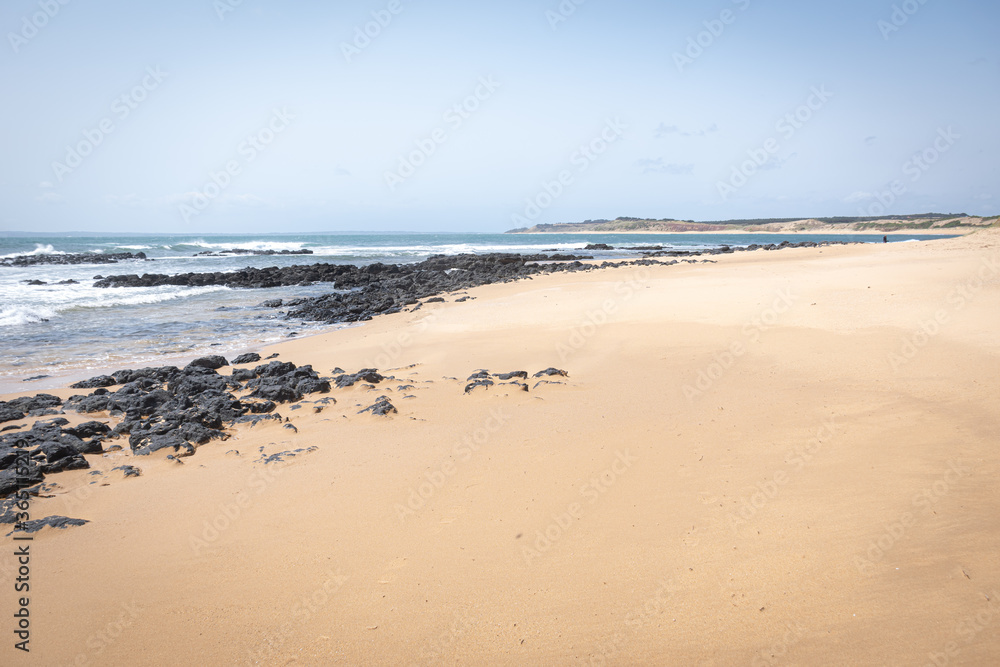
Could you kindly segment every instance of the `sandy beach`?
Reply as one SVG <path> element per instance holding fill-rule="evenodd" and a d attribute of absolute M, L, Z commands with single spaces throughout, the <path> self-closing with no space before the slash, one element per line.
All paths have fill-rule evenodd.
<path fill-rule="evenodd" d="M 30 655 L 14 649 L 17 561 L 11 536 L 0 559 L 1 607 L 8 644 L 0 650 L 4 665 L 376 664 L 621 665 L 985 665 L 1000 662 L 1000 410 L 1000 228 L 937 241 L 746 252 L 671 266 L 632 266 L 478 287 L 416 310 L 258 350 L 326 374 L 372 367 L 395 379 L 316 394 L 277 409 L 289 421 L 237 426 L 227 441 L 204 444 L 192 457 L 134 456 L 128 450 L 87 456 L 92 468 L 50 475 L 57 488 L 31 502 L 32 518 L 59 515 L 89 520 L 85 526 L 41 530 L 30 542 Z M 492 373 L 527 371 L 529 390 L 501 382 L 464 392 L 471 375 L 484 369 Z M 384 395 L 398 411 L 387 416 L 358 413 Z M 65 412 L 72 424 L 112 417 Z M 142 469 L 140 478 L 112 470 L 126 463 Z M 568 375 L 531 376 L 551 367 Z M 63 400 L 80 390 L 56 389 Z M 271 464 L 264 457 L 292 451 Z"/>

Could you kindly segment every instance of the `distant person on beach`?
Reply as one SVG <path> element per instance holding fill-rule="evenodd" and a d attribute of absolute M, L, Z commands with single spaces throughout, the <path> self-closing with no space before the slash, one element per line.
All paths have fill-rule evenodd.
<path fill-rule="evenodd" d="M 883 238 L 883 243 L 887 243 L 887 236 L 884 235 Z"/>

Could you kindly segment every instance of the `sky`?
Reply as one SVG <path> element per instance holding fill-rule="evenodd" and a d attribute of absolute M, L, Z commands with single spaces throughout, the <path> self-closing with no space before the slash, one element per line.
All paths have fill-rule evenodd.
<path fill-rule="evenodd" d="M 497 232 L 533 224 L 630 217 L 691 220 L 886 215 L 931 212 L 1000 214 L 1000 40 L 1000 4 L 993 0 L 844 0 L 834 3 L 746 0 L 700 2 L 580 0 L 433 1 L 179 0 L 161 4 L 119 0 L 6 0 L 0 7 L 0 231 L 204 232 L 415 231 Z"/>

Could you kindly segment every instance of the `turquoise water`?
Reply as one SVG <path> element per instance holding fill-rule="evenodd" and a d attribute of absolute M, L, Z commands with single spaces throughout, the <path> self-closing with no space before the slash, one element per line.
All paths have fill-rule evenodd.
<path fill-rule="evenodd" d="M 332 284 L 257 290 L 236 290 L 220 287 L 93 288 L 94 275 L 230 271 L 249 266 L 261 267 L 319 263 L 414 263 L 434 254 L 505 252 L 534 253 L 546 251 L 577 252 L 590 242 L 619 246 L 653 245 L 691 250 L 756 243 L 838 240 L 881 243 L 882 235 L 835 235 L 671 234 L 561 234 L 527 235 L 439 233 L 332 234 L 244 235 L 114 235 L 14 236 L 0 237 L 0 257 L 26 254 L 143 252 L 154 262 L 129 261 L 108 265 L 41 265 L 22 268 L 0 267 L 0 382 L 9 390 L 26 377 L 159 363 L 167 359 L 196 356 L 208 352 L 229 354 L 290 336 L 329 330 L 330 326 L 281 320 L 273 310 L 258 307 L 259 302 L 276 297 L 314 296 L 332 291 Z M 195 253 L 232 248 L 264 250 L 313 250 L 313 255 L 196 257 Z M 585 252 L 599 259 L 639 255 L 633 250 Z M 892 242 L 941 238 L 919 234 L 893 237 Z M 34 382 L 13 387 L 22 390 L 37 388 Z M 26 280 L 42 280 L 46 285 L 26 285 Z M 52 284 L 71 279 L 79 284 L 61 285 Z"/>

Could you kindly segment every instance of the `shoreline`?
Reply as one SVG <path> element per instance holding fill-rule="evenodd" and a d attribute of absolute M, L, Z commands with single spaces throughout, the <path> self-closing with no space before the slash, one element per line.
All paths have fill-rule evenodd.
<path fill-rule="evenodd" d="M 613 267 L 597 271 L 548 274 L 463 289 L 472 299 L 379 316 L 361 326 L 281 341 L 255 351 L 327 374 L 375 367 L 396 379 L 336 388 L 277 406 L 286 421 L 233 426 L 230 439 L 200 445 L 193 457 L 135 456 L 128 450 L 88 456 L 92 468 L 47 475 L 58 486 L 31 501 L 32 519 L 59 514 L 91 523 L 35 533 L 32 562 L 44 584 L 31 599 L 36 658 L 61 665 L 89 652 L 87 639 L 131 609 L 127 629 L 101 650 L 109 665 L 204 661 L 226 665 L 254 656 L 263 663 L 409 663 L 418 660 L 521 665 L 610 660 L 648 664 L 693 664 L 709 655 L 721 665 L 755 661 L 780 643 L 796 663 L 822 663 L 834 644 L 850 664 L 921 662 L 953 640 L 956 621 L 994 610 L 1000 532 L 995 398 L 1000 387 L 996 335 L 1000 324 L 1000 232 L 989 230 L 935 243 L 841 245 L 704 256 L 713 263 Z M 988 665 L 1000 654 L 986 634 L 961 645 L 962 659 Z M 386 396 L 398 412 L 382 417 L 358 411 Z M 498 377 L 518 369 L 530 376 L 528 392 Z M 464 390 L 486 368 L 494 385 Z M 117 563 L 79 576 L 76 563 Z M 88 618 L 67 625 L 68 608 L 88 609 Z M 72 423 L 113 418 L 65 412 Z M 142 469 L 135 479 L 114 470 L 125 463 Z M 930 317 L 938 323 L 934 334 L 915 339 Z M 569 374 L 530 377 L 551 367 Z M 264 461 L 286 451 L 281 465 Z"/>
<path fill-rule="evenodd" d="M 523 235 L 529 236 L 544 235 L 579 235 L 590 234 L 613 235 L 728 235 L 739 234 L 768 236 L 805 235 L 840 235 L 881 236 L 906 235 L 919 236 L 923 235 L 964 236 L 989 227 L 979 227 L 977 228 L 963 228 L 879 231 L 861 231 L 838 229 L 808 230 L 764 231 L 740 229 L 736 230 L 692 231 L 581 231 L 535 232 L 503 232 L 512 236 Z"/>
<path fill-rule="evenodd" d="M 306 282 L 328 286 L 322 294 L 305 297 L 266 299 L 262 304 L 270 308 L 295 307 L 280 320 L 285 329 L 297 322 L 307 329 L 317 324 L 346 326 L 411 306 L 425 299 L 496 281 L 504 282 L 521 280 L 548 272 L 594 270 L 623 263 L 688 261 L 692 258 L 758 250 L 786 250 L 797 246 L 786 241 L 782 245 L 766 248 L 736 246 L 733 250 L 716 248 L 636 253 L 624 256 L 599 258 L 560 253 L 554 255 L 513 253 L 460 254 L 434 257 L 420 262 L 389 265 L 374 277 L 361 265 L 326 263 L 208 273 L 107 275 L 94 284 L 110 290 L 166 285 L 189 287 L 223 287 L 228 289 L 286 287 Z M 84 374 L 107 366 L 32 368 L 21 373 L 9 373 L 0 378 L 0 391 L 23 391 L 18 382 L 32 382 L 30 389 L 42 390 L 57 386 L 62 379 L 86 379 Z M 242 351 L 265 343 L 261 340 L 248 345 L 244 340 L 237 345 L 216 350 L 203 346 L 200 350 L 136 357 L 136 362 L 160 364 L 180 360 L 190 360 L 206 354 Z M 459 273 L 447 279 L 436 274 L 442 269 L 445 274 Z M 820 245 L 839 242 L 821 240 Z"/>

